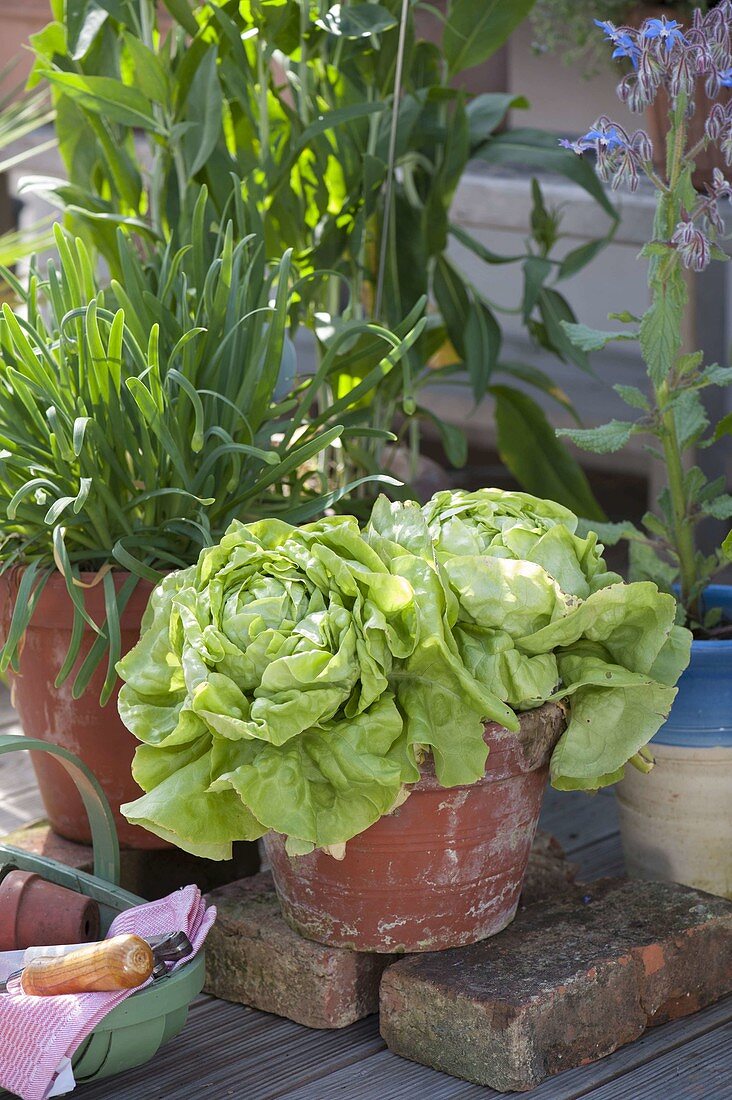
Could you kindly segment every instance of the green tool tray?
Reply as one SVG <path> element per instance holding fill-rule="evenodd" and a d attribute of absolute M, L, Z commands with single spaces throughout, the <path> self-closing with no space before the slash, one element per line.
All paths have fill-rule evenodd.
<path fill-rule="evenodd" d="M 152 985 L 133 994 L 109 1013 L 74 1053 L 72 1061 L 76 1082 L 81 1083 L 106 1077 L 144 1063 L 153 1057 L 160 1046 L 184 1028 L 190 1003 L 203 988 L 205 973 L 204 953 L 200 950 L 195 958 Z M 144 899 L 119 888 L 120 855 L 113 818 L 105 796 L 96 778 L 78 758 L 64 749 L 38 740 L 10 735 L 0 735 L 0 754 L 24 750 L 47 752 L 56 757 L 74 781 L 81 796 L 90 821 L 94 855 L 94 875 L 78 871 L 55 861 L 0 844 L 0 880 L 11 868 L 35 872 L 47 880 L 95 899 L 100 907 L 102 931 L 105 935 L 115 916 L 127 909 L 144 903 Z M 3 1089 L 0 1096 L 8 1095 Z"/>

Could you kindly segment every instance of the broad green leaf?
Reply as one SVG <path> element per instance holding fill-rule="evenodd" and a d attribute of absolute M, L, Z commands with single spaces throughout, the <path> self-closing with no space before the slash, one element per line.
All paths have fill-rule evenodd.
<path fill-rule="evenodd" d="M 92 0 L 67 0 L 66 7 L 67 41 L 67 48 L 73 60 L 79 60 L 84 56 L 94 41 L 109 15 L 103 5 L 99 5 Z"/>
<path fill-rule="evenodd" d="M 446 257 L 441 255 L 436 261 L 433 279 L 434 294 L 452 343 L 463 360 L 466 355 L 466 332 L 470 310 L 470 302 L 463 278 Z"/>
<path fill-rule="evenodd" d="M 159 125 L 155 119 L 149 99 L 140 90 L 128 86 L 117 80 L 108 77 L 86 76 L 79 74 L 55 71 L 49 71 L 46 75 L 48 80 L 74 99 L 80 106 L 108 119 L 130 127 L 137 127 L 157 133 L 162 133 Z"/>
<path fill-rule="evenodd" d="M 561 280 L 575 275 L 585 268 L 599 253 L 605 249 L 610 242 L 610 237 L 604 237 L 587 243 L 576 248 L 567 253 L 560 264 L 557 277 Z"/>
<path fill-rule="evenodd" d="M 538 292 L 537 304 L 545 329 L 549 343 L 556 353 L 563 359 L 572 362 L 581 369 L 593 373 L 586 352 L 574 345 L 567 334 L 564 326 L 569 323 L 576 323 L 576 318 L 567 301 L 555 290 L 544 285 Z"/>
<path fill-rule="evenodd" d="M 320 19 L 316 20 L 316 24 L 332 35 L 346 39 L 358 39 L 381 33 L 396 26 L 398 22 L 397 18 L 387 9 L 378 4 L 369 3 L 343 4 L 338 3 L 332 6 Z"/>
<path fill-rule="evenodd" d="M 525 321 L 529 318 L 537 303 L 543 284 L 552 272 L 552 264 L 548 259 L 538 256 L 530 256 L 523 262 L 524 282 L 523 316 Z"/>
<path fill-rule="evenodd" d="M 476 149 L 492 135 L 505 119 L 508 111 L 514 109 L 525 109 L 529 107 L 529 102 L 525 97 L 514 95 L 510 93 L 484 93 L 474 97 L 467 106 L 467 110 L 470 144 L 471 150 L 474 154 Z"/>
<path fill-rule="evenodd" d="M 131 58 L 133 69 L 135 86 L 139 88 L 148 99 L 159 104 L 165 105 L 169 97 L 169 79 L 161 62 L 154 52 L 146 47 L 136 36 L 126 32 L 123 37 L 125 47 Z"/>
<path fill-rule="evenodd" d="M 535 0 L 513 0 L 509 5 L 503 0 L 484 0 L 476 7 L 475 0 L 450 0 L 443 35 L 443 45 L 451 76 L 484 62 L 500 48 L 533 7 Z"/>
<path fill-rule="evenodd" d="M 584 517 L 602 521 L 605 517 L 591 490 L 585 474 L 577 462 L 557 440 L 555 432 L 541 409 L 528 395 L 509 387 L 492 385 L 489 389 L 496 402 L 496 421 L 498 432 L 498 447 L 501 458 L 522 486 L 529 492 L 558 501 Z"/>
<path fill-rule="evenodd" d="M 212 46 L 204 55 L 199 64 L 192 82 L 188 100 L 188 110 L 189 120 L 195 124 L 187 133 L 184 140 L 190 176 L 194 176 L 206 165 L 218 142 L 222 125 L 222 97 L 217 72 L 217 52 Z"/>
<path fill-rule="evenodd" d="M 493 313 L 485 303 L 479 300 L 474 300 L 470 304 L 464 339 L 465 353 L 465 364 L 471 380 L 476 405 L 485 394 L 493 371 L 497 363 L 501 345 L 501 330 Z"/>
<path fill-rule="evenodd" d="M 500 264 L 513 263 L 523 259 L 524 255 L 514 255 L 504 256 L 489 249 L 460 226 L 450 223 L 448 233 L 487 264 Z"/>
<path fill-rule="evenodd" d="M 439 435 L 446 457 L 452 466 L 459 469 L 466 465 L 468 454 L 468 443 L 464 432 L 457 426 L 449 423 L 426 408 L 418 406 L 416 410 L 417 415 L 427 419 L 433 424 Z"/>
<path fill-rule="evenodd" d="M 198 33 L 199 27 L 193 13 L 194 3 L 190 0 L 163 0 L 163 3 L 173 17 L 183 28 L 189 35 L 194 36 Z"/>
<path fill-rule="evenodd" d="M 560 405 L 579 423 L 578 415 L 569 397 L 547 373 L 529 364 L 510 362 L 500 362 L 497 367 L 497 371 L 510 376 L 537 388 Z"/>

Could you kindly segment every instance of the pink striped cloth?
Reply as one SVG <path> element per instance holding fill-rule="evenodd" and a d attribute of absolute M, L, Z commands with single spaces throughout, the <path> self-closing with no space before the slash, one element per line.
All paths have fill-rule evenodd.
<path fill-rule="evenodd" d="M 70 1058 L 84 1040 L 110 1011 L 136 990 L 42 997 L 30 997 L 20 992 L 17 978 L 6 993 L 0 994 L 0 1086 L 26 1100 L 45 1100 L 66 1057 Z M 197 886 L 189 886 L 162 899 L 124 911 L 111 924 L 107 937 L 133 932 L 143 938 L 183 930 L 191 941 L 195 954 L 203 943 L 215 919 L 215 907 L 206 907 Z"/>

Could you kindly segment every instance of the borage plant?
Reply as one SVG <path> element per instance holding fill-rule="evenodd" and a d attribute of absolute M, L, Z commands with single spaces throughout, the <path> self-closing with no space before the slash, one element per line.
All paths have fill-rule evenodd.
<path fill-rule="evenodd" d="M 719 169 L 704 194 L 698 194 L 691 183 L 696 157 L 712 143 L 721 150 L 727 165 L 732 165 L 732 102 L 712 104 L 701 139 L 691 147 L 686 133 L 699 85 L 703 83 L 710 98 L 732 84 L 732 2 L 725 0 L 706 14 L 696 11 L 689 28 L 666 18 L 646 20 L 638 29 L 600 24 L 614 47 L 614 56 L 629 59 L 633 70 L 621 80 L 617 94 L 632 110 L 642 111 L 663 91 L 670 101 L 666 172 L 654 171 L 651 141 L 643 129 L 631 134 L 603 115 L 578 142 L 562 142 L 579 154 L 593 151 L 601 179 L 635 190 L 644 175 L 658 194 L 653 237 L 641 252 L 649 261 L 650 307 L 641 318 L 628 313 L 610 316 L 633 328 L 617 332 L 599 332 L 577 324 L 564 325 L 572 342 L 589 353 L 614 340 L 639 340 L 648 375 L 649 392 L 627 386 L 615 386 L 622 400 L 639 415 L 587 430 L 568 429 L 562 432 L 583 448 L 600 453 L 619 451 L 635 434 L 651 438 L 651 449 L 665 464 L 667 482 L 658 499 L 658 511 L 645 514 L 642 531 L 626 524 L 601 531 L 604 539 L 623 537 L 629 539 L 632 575 L 649 577 L 668 591 L 678 584 L 681 605 L 690 624 L 705 636 L 719 630 L 720 610 L 703 606 L 704 591 L 725 562 L 725 549 L 706 555 L 697 547 L 696 528 L 705 516 L 728 521 L 732 515 L 732 496 L 725 492 L 724 477 L 709 481 L 700 467 L 687 461 L 695 448 L 710 446 L 732 431 L 732 415 L 711 428 L 702 396 L 706 387 L 732 384 L 732 368 L 716 364 L 703 366 L 703 352 L 682 350 L 688 300 L 687 273 L 703 271 L 712 261 L 730 259 L 717 243 L 725 231 L 719 203 L 732 198 L 732 186 Z"/>
<path fill-rule="evenodd" d="M 134 243 L 120 231 L 118 262 L 125 281 L 100 290 L 84 243 L 55 227 L 61 264 L 49 263 L 47 279 L 33 269 L 27 290 L 7 271 L 25 314 L 4 307 L 0 327 L 0 506 L 4 517 L 0 555 L 2 573 L 16 565 L 24 567 L 12 621 L 0 658 L 0 669 L 16 663 L 22 638 L 46 582 L 56 568 L 62 572 L 76 613 L 73 637 L 57 682 L 69 676 L 80 650 L 85 622 L 99 635 L 75 678 L 74 693 L 79 696 L 108 649 L 108 673 L 101 700 L 106 701 L 116 684 L 115 664 L 120 652 L 119 617 L 140 577 L 157 582 L 165 571 L 191 565 L 202 548 L 217 541 L 233 519 L 278 515 L 296 522 L 312 519 L 354 487 L 343 481 L 336 457 L 353 440 L 373 434 L 362 402 L 379 380 L 403 358 L 423 326 L 414 313 L 395 334 L 373 324 L 354 322 L 342 339 L 363 339 L 351 355 L 354 369 L 365 355 L 377 363 L 358 387 L 341 397 L 333 397 L 331 372 L 340 345 L 324 358 L 316 375 L 300 375 L 288 330 L 290 308 L 296 298 L 288 254 L 270 271 L 257 242 L 246 236 L 235 244 L 232 222 L 208 239 L 205 188 L 193 212 L 193 247 L 165 251 L 151 267 L 142 263 Z M 106 621 L 94 623 L 85 608 L 81 572 L 92 572 L 105 589 Z M 130 576 L 117 589 L 113 570 L 127 570 Z"/>

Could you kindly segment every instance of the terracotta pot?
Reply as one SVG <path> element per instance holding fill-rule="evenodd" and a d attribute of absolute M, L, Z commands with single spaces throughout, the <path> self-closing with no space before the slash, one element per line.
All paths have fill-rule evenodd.
<path fill-rule="evenodd" d="M 294 929 L 308 938 L 335 946 L 382 953 L 432 951 L 469 944 L 499 933 L 515 915 L 548 776 L 548 760 L 564 725 L 563 711 L 555 705 L 546 705 L 522 716 L 520 734 L 512 734 L 494 723 L 486 724 L 485 739 L 490 748 L 485 777 L 474 785 L 444 789 L 437 782 L 432 765 L 424 766 L 421 781 L 413 787 L 405 804 L 347 843 L 345 857 L 340 861 L 321 851 L 295 858 L 287 857 L 284 838 L 272 832 L 264 839 L 284 917 Z"/>
<path fill-rule="evenodd" d="M 120 804 L 139 797 L 140 790 L 132 779 L 130 768 L 137 741 L 124 726 L 117 713 L 117 689 L 103 709 L 98 703 L 106 672 L 106 661 L 97 669 L 81 699 L 72 699 L 73 678 L 96 636 L 91 628 L 85 627 L 80 656 L 70 677 L 58 688 L 53 685 L 69 646 L 74 610 L 63 577 L 57 573 L 48 580 L 23 641 L 18 674 L 11 674 L 13 697 L 25 734 L 62 746 L 79 756 L 98 778 L 112 807 L 121 847 L 161 848 L 164 842 L 139 827 L 130 825 L 119 813 Z M 91 836 L 81 798 L 64 770 L 48 755 L 31 755 L 48 819 L 55 832 L 73 841 L 90 844 Z M 141 579 L 121 617 L 122 653 L 129 651 L 139 638 L 141 620 L 153 585 Z M 20 578 L 18 571 L 0 577 L 0 624 L 6 633 Z M 101 624 L 105 619 L 103 585 L 83 589 L 87 610 L 94 621 Z M 128 575 L 122 571 L 114 575 L 119 589 Z M 94 574 L 81 574 L 85 584 L 94 580 Z"/>
<path fill-rule="evenodd" d="M 45 880 L 35 873 L 12 869 L 0 882 L 0 951 L 22 950 L 29 947 L 93 942 L 101 938 L 99 904 L 91 898 Z"/>

